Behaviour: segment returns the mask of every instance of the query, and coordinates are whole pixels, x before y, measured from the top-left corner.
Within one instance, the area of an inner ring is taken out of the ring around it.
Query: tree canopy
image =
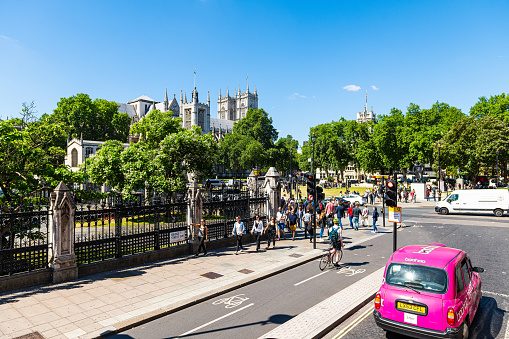
[[[118,106],[115,102],[102,99],[97,99],[93,100],[86,94],[80,93],[68,98],[61,98],[54,112],[51,116],[52,120],[57,123],[62,123],[66,126],[68,134],[75,138],[80,138],[82,133],[84,139],[101,141],[112,140],[127,141],[129,130],[129,125],[131,121],[127,113],[118,113]]]

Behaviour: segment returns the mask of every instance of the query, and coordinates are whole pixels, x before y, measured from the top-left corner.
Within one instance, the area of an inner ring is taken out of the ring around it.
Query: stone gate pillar
[[[195,253],[197,251],[199,243],[198,242],[198,226],[191,226],[191,223],[200,224],[202,218],[203,210],[203,198],[201,190],[198,184],[194,181],[192,181],[187,192],[188,202],[187,224],[189,225],[189,237],[190,249],[191,253]]]
[[[78,278],[78,269],[76,263],[76,258],[74,250],[74,219],[76,207],[69,188],[61,181],[50,196],[50,206],[51,210],[49,224],[49,241],[50,243],[49,264],[53,271],[53,283],[57,283],[72,280]]]
[[[267,208],[267,215],[270,221],[270,216],[276,216],[280,204],[281,196],[281,192],[280,175],[274,167],[270,167],[265,176],[265,181],[262,188],[265,192],[268,197]]]

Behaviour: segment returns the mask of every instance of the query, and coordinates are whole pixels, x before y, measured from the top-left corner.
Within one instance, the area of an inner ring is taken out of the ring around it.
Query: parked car
[[[468,338],[469,330],[478,309],[482,295],[480,273],[484,271],[481,267],[473,267],[469,258],[465,251],[444,246],[446,245],[433,243],[428,245],[413,245],[404,247],[394,252],[387,263],[382,286],[376,294],[374,316],[377,325],[387,331],[420,338]]]
[[[451,212],[460,213],[492,213],[499,217],[500,217],[509,212],[509,190],[502,189],[492,190],[469,190],[456,190],[449,194],[445,200],[436,203],[435,208],[435,212],[443,214],[447,214]]]
[[[359,203],[359,205],[363,205],[363,204],[367,203],[363,197],[359,195],[355,194],[350,194],[343,196],[343,198],[344,200],[349,202],[350,203]]]

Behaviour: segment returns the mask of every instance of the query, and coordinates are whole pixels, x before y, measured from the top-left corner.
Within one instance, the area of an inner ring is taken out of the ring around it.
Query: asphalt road
[[[509,217],[497,218],[490,215],[436,215],[431,212],[419,215],[415,213],[405,222],[412,226],[407,228],[408,234],[412,234],[420,243],[422,238],[434,238],[433,242],[440,242],[452,247],[460,248],[466,250],[470,257],[473,265],[483,267],[486,271],[481,274],[483,295],[480,306],[471,328],[470,338],[477,338],[481,339],[496,338],[509,339],[509,283],[508,279],[509,269]],[[328,334],[325,339],[384,338],[394,338],[403,339],[408,337],[396,334],[386,333],[376,326],[372,313],[374,306],[370,303]]]
[[[386,233],[382,233],[359,245],[345,250],[342,262],[342,269],[334,269],[321,272],[318,267],[318,261],[314,261],[208,301],[196,305],[117,335],[118,338],[257,338],[288,320],[378,269],[384,266],[392,251],[392,235],[387,227]],[[502,296],[509,294],[509,284],[505,276],[509,270],[509,252],[507,248],[509,233],[509,219],[489,216],[469,216],[439,215],[430,209],[416,208],[404,208],[403,219],[406,226],[398,231],[398,247],[410,244],[427,244],[433,242],[440,242],[450,246],[466,249],[472,260],[473,265],[484,267],[487,271],[482,275],[484,296],[481,305],[481,310],[472,329],[473,338],[490,338],[489,333],[500,335],[505,329],[509,315],[505,315],[503,310],[509,310],[509,299]],[[384,338],[386,333],[375,326],[372,316],[356,319],[362,314],[362,310],[327,336],[333,338],[339,334],[346,338]],[[353,321],[355,325],[350,327],[347,333],[344,327]],[[348,229],[344,234],[347,242],[349,232],[354,232]],[[366,228],[361,231],[370,232],[371,228]],[[470,225],[472,219],[480,220]]]

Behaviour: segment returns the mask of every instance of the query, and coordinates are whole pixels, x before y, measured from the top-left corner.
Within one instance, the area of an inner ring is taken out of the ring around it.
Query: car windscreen
[[[448,281],[446,272],[442,269],[427,266],[399,263],[391,263],[386,274],[386,281],[388,285],[407,287],[417,291],[424,291],[430,293],[444,294],[447,291]]]

